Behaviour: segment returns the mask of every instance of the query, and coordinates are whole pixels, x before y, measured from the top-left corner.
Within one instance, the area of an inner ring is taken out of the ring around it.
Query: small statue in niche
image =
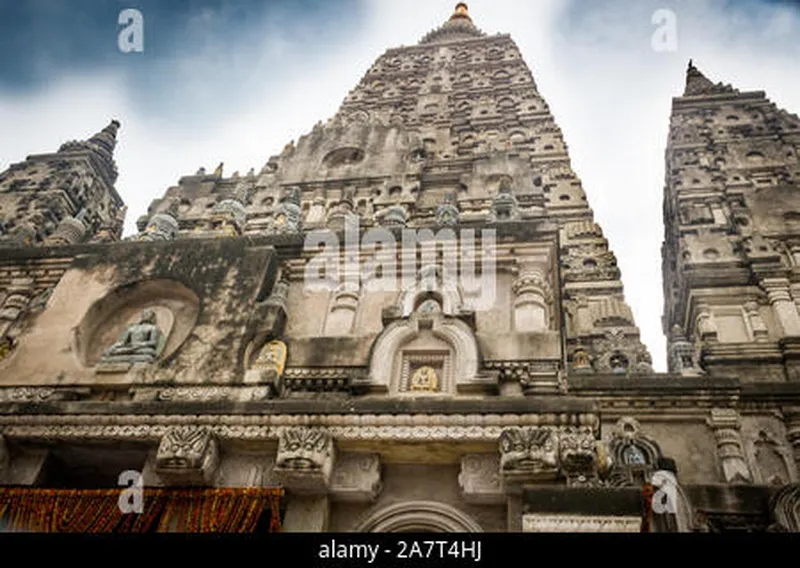
[[[287,354],[287,348],[285,343],[276,340],[268,343],[262,347],[251,368],[246,375],[245,382],[249,383],[266,384],[270,389],[273,395],[279,396],[283,390],[282,376],[284,371]]]
[[[410,391],[435,392],[438,390],[438,377],[436,371],[432,367],[427,366],[417,369],[412,376],[410,382]]]
[[[628,360],[623,354],[619,353],[614,353],[609,360],[609,364],[611,368],[612,374],[627,374],[628,370]]]
[[[161,354],[166,342],[166,338],[156,323],[156,313],[152,308],[143,309],[139,322],[129,325],[120,337],[118,341],[104,352],[101,361],[101,365],[116,364],[151,363]]]

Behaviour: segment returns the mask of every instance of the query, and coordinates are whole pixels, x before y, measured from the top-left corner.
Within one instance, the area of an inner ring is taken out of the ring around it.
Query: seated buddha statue
[[[127,362],[131,363],[140,362],[148,363],[153,361],[160,353],[164,343],[164,335],[156,324],[156,315],[153,309],[148,308],[143,310],[138,323],[129,325],[121,335],[118,341],[104,352],[102,362],[106,363]]]

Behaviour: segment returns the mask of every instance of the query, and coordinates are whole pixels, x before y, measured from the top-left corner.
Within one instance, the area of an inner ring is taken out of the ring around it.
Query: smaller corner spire
[[[119,121],[113,118],[108,125],[88,140],[88,144],[101,153],[105,157],[111,159],[116,145],[116,140],[118,131],[121,125]]]
[[[734,92],[733,88],[721,83],[715,84],[704,75],[694,64],[693,59],[690,59],[686,71],[686,81],[683,96],[693,96],[715,94]]]

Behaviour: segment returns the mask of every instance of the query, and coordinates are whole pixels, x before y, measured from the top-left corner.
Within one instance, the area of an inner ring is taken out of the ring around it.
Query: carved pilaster
[[[789,281],[785,278],[770,278],[763,280],[762,285],[768,295],[770,303],[777,319],[780,324],[783,336],[788,337],[800,336],[800,317],[797,306],[791,296],[789,289]]]
[[[284,486],[292,492],[306,494],[326,494],[330,487],[331,475],[335,458],[335,450],[333,438],[327,430],[319,428],[300,428],[286,429],[279,439],[278,452],[274,472]]]
[[[190,427],[173,427],[169,429],[160,442],[156,456],[155,472],[166,485],[200,485],[209,486],[213,484],[213,479],[219,465],[219,450],[218,441],[212,431],[206,428]]]
[[[496,454],[468,454],[461,457],[461,469],[458,480],[464,500],[469,503],[478,504],[503,504],[507,500],[503,487],[500,469],[500,456]]]
[[[514,324],[517,332],[540,332],[549,329],[550,324],[549,317],[549,303],[551,295],[551,289],[545,277],[545,271],[543,267],[528,267],[514,283],[512,289],[515,296],[514,303]]]
[[[339,501],[369,503],[375,501],[383,488],[380,456],[376,454],[343,454],[337,458],[332,476],[330,493],[333,500]]]
[[[695,325],[697,335],[702,342],[717,342],[718,338],[718,331],[710,308],[706,303],[702,302],[697,305],[697,313]]]
[[[752,476],[745,457],[740,430],[739,414],[734,409],[712,409],[711,417],[708,421],[709,426],[713,429],[717,444],[717,453],[724,482],[733,483],[752,483]]]

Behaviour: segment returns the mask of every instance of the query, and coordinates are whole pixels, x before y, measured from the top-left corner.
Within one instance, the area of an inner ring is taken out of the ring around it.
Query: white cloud
[[[765,90],[779,106],[800,112],[800,79],[795,72],[799,46],[789,42],[800,34],[797,12],[763,6],[764,25],[755,25],[744,16],[723,12],[726,3],[710,0],[677,4],[678,52],[657,54],[651,50],[652,14],[658,3],[609,2],[596,5],[552,1],[472,0],[469,11],[477,25],[488,33],[510,33],[520,48],[565,135],[575,169],[582,178],[588,199],[618,258],[627,296],[658,369],[665,370],[665,343],[660,327],[663,166],[671,99],[682,91],[685,65],[690,56],[712,80],[723,80],[743,89]],[[391,46],[412,45],[451,15],[453,0],[389,2],[363,2],[363,24],[342,35],[344,41],[322,47],[305,44],[304,34],[289,36],[272,20],[259,23],[237,40],[212,37],[169,69],[161,66],[159,77],[167,70],[175,74],[165,87],[163,97],[176,96],[189,108],[200,108],[191,121],[146,112],[123,79],[124,67],[56,80],[43,92],[22,97],[0,93],[0,170],[30,154],[54,151],[67,139],[87,137],[118,117],[122,122],[117,153],[120,176],[117,187],[129,206],[127,230],[132,231],[136,218],[182,176],[225,162],[227,172],[260,169],[268,157],[330,116],[378,56]],[[218,14],[208,13],[192,28],[200,35]]]

